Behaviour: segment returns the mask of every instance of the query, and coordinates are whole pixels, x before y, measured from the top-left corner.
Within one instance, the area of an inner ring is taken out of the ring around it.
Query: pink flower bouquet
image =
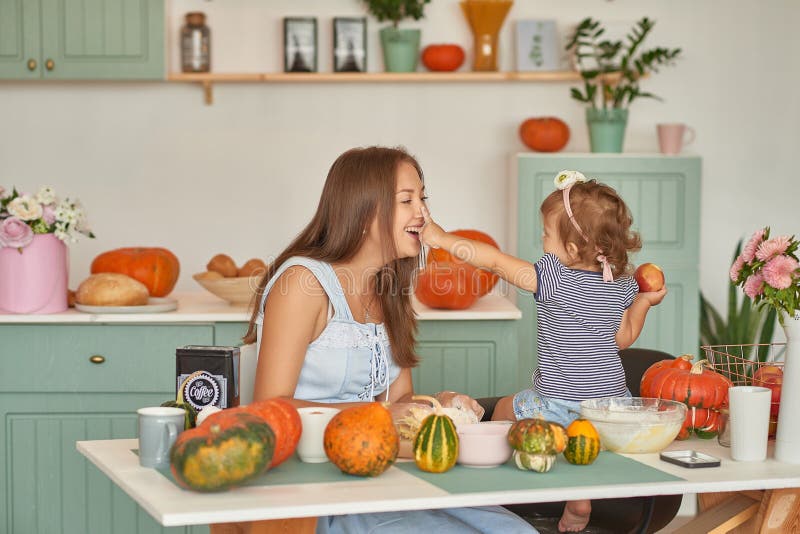
[[[781,236],[770,238],[770,229],[767,227],[754,233],[732,265],[730,271],[730,278],[737,285],[742,287],[746,295],[761,307],[768,305],[792,317],[800,305],[800,263],[796,254],[800,243],[792,236]],[[783,321],[782,313],[779,320]]]
[[[20,252],[32,242],[34,235],[52,233],[59,239],[65,242],[75,242],[78,233],[93,239],[94,236],[86,224],[84,211],[79,201],[70,199],[60,200],[51,187],[42,187],[36,195],[20,193],[14,188],[10,193],[0,186],[0,248],[7,247],[17,248]]]

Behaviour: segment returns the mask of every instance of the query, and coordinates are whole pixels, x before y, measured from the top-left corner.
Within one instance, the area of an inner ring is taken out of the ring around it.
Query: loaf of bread
[[[80,284],[76,292],[76,302],[83,305],[100,306],[131,306],[144,305],[148,303],[149,294],[146,286],[140,282],[126,275],[115,273],[98,273],[90,276]]]

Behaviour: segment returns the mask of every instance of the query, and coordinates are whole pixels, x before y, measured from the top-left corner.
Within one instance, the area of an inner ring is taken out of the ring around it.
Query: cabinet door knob
[[[46,68],[48,71],[52,71],[54,68],[55,64],[53,60],[51,59],[47,59],[45,64]]]
[[[34,59],[29,59],[27,63],[27,66],[30,71],[34,71],[37,67],[37,61]]]
[[[105,356],[99,355],[94,355],[89,358],[89,361],[95,364],[100,364],[104,363],[106,360]]]

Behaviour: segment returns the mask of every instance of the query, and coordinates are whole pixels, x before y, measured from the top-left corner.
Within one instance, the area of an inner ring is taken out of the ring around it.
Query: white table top
[[[178,309],[170,312],[156,313],[95,314],[81,312],[74,309],[52,314],[9,314],[0,312],[0,324],[12,324],[73,323],[77,324],[106,323],[126,324],[147,323],[235,322],[246,322],[250,320],[250,313],[246,306],[232,306],[225,301],[205,292],[172,293],[167,298],[175,298],[178,302]],[[477,300],[475,304],[466,310],[444,310],[432,309],[412,299],[419,320],[516,320],[522,318],[522,312],[510,301],[501,295],[491,294]]]
[[[532,488],[523,490],[452,494],[394,467],[378,477],[347,482],[244,487],[220,493],[204,494],[181,490],[157,471],[141,467],[136,456],[131,450],[139,445],[136,439],[77,442],[77,449],[163,525],[172,526],[372,512],[589,499],[800,487],[800,466],[781,463],[772,460],[772,441],[767,462],[732,462],[729,449],[720,447],[715,440],[692,440],[672,443],[668,450],[694,449],[721,458],[721,467],[688,469],[661,461],[656,454],[627,455],[628,457],[684,480],[647,483],[548,488]]]

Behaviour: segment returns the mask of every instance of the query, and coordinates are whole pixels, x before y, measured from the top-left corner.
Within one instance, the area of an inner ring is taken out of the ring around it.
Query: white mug
[[[323,438],[325,429],[328,423],[340,410],[332,407],[315,407],[304,407],[297,409],[300,415],[302,426],[302,432],[296,450],[301,461],[308,463],[322,463],[328,461],[324,448]]]
[[[764,387],[742,386],[729,387],[729,403],[730,411],[729,415],[731,458],[737,461],[762,461],[766,459],[771,399],[771,390]]]
[[[177,437],[184,427],[185,410],[175,407],[148,407],[137,410],[138,416],[139,458],[140,463],[143,467],[160,468],[169,467],[169,452]]]

